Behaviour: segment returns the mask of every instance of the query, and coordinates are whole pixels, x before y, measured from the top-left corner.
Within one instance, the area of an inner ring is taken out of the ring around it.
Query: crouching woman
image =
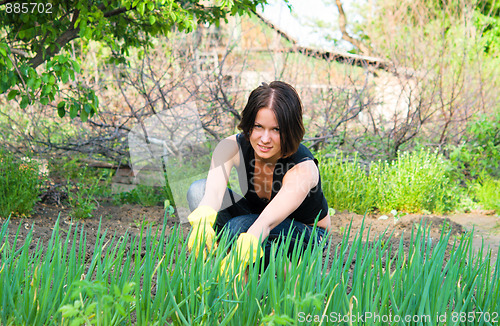
[[[295,89],[287,83],[275,81],[269,84],[263,84],[251,92],[247,103],[242,113],[242,119],[238,127],[241,133],[230,136],[219,143],[212,154],[211,167],[206,180],[198,180],[191,185],[187,195],[189,205],[192,213],[187,217],[193,227],[189,243],[190,247],[196,246],[197,237],[203,231],[204,247],[210,249],[216,246],[213,242],[216,234],[225,231],[236,240],[236,245],[243,259],[255,258],[261,250],[256,250],[262,245],[265,267],[269,262],[271,244],[276,241],[290,241],[290,251],[302,237],[304,241],[299,244],[305,246],[312,241],[312,245],[318,245],[330,229],[330,217],[328,213],[328,205],[322,190],[317,161],[312,154],[301,142],[305,133],[302,118],[302,106],[301,101]],[[233,167],[237,169],[242,196],[227,188],[230,172]],[[312,232],[314,223],[317,231]]]

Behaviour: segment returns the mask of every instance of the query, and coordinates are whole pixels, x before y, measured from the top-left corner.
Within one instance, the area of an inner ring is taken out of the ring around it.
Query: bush
[[[39,200],[40,188],[43,182],[43,176],[40,175],[38,163],[34,160],[27,159],[23,160],[15,157],[11,154],[4,151],[0,151],[0,217],[7,218],[12,214],[14,216],[20,216],[29,215],[32,211],[37,201]]]
[[[448,176],[449,168],[441,155],[424,150],[420,150],[412,153],[399,153],[397,159],[391,162],[385,161],[372,162],[368,175],[358,162],[356,156],[350,160],[346,160],[341,153],[337,153],[334,157],[322,160],[320,170],[325,195],[330,206],[340,211],[345,210],[361,214],[377,209],[385,213],[394,210],[415,213],[425,211],[442,213],[453,209],[458,200],[455,194],[456,187],[450,180]]]
[[[376,186],[368,176],[364,169],[360,166],[356,155],[351,159],[345,158],[341,152],[336,152],[332,158],[320,159],[319,167],[322,180],[322,187],[329,206],[341,211],[346,210],[363,214],[371,211],[375,208],[376,202],[377,190]]]
[[[406,152],[398,154],[398,158],[390,163],[386,161],[382,162],[373,163],[370,169],[370,176],[378,187],[378,194],[377,205],[381,212],[388,212],[392,210],[402,211],[413,213],[425,211],[442,213],[453,209],[457,201],[454,194],[456,188],[449,179],[448,174],[449,169],[446,162],[441,155],[425,150],[420,150],[412,153]]]
[[[96,197],[96,193],[98,189],[99,183],[99,179],[95,179],[93,183],[86,183],[78,182],[74,185],[75,189],[74,191],[69,190],[70,184],[68,179],[68,200],[71,207],[71,215],[76,218],[80,219],[93,217],[92,216],[93,211],[97,209],[98,203]]]
[[[493,115],[481,115],[467,126],[464,140],[461,144],[448,147],[448,154],[454,168],[454,177],[464,183],[468,180],[477,179],[480,175],[485,174],[489,175],[495,178],[500,178],[500,170],[499,166],[500,158],[500,111]]]
[[[500,180],[496,180],[489,177],[485,177],[487,178],[482,179],[473,186],[475,198],[481,205],[485,209],[492,209],[499,213],[500,213]]]

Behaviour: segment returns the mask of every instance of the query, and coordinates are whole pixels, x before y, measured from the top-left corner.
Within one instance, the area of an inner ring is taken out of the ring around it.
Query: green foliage
[[[71,325],[76,325],[101,323],[105,325],[113,325],[128,320],[130,321],[131,305],[134,301],[134,297],[131,294],[136,286],[134,282],[125,283],[121,289],[116,283],[113,287],[111,292],[106,283],[99,281],[94,281],[82,280],[74,283],[73,290],[70,299],[73,303],[62,306],[58,310],[67,321],[71,320]],[[114,314],[104,313],[108,310],[113,310]]]
[[[485,15],[490,15],[493,17],[499,17],[500,15],[500,3],[496,0],[479,0],[476,2],[476,10]]]
[[[456,188],[449,178],[447,172],[446,163],[441,155],[424,150],[420,150],[413,153],[400,152],[397,159],[391,162],[385,161],[372,162],[368,173],[357,161],[356,155],[352,161],[346,160],[341,153],[337,153],[333,158],[322,160],[320,167],[320,172],[325,195],[330,206],[340,211],[347,210],[361,214],[377,209],[381,212],[387,213],[393,210],[411,213],[426,211],[442,213],[453,209],[458,199],[454,193]]]
[[[82,173],[88,173],[91,169],[85,169],[79,161],[79,159],[75,157],[70,157],[66,156],[64,157],[60,157],[54,158],[49,161],[49,166],[50,176],[59,178],[68,179],[76,179],[80,177]]]
[[[496,179],[492,179],[491,177],[487,177],[482,179],[473,186],[475,197],[482,207],[487,210],[491,209],[495,210],[500,215],[500,180]]]
[[[0,218],[7,218],[11,215],[16,216],[30,215],[36,203],[39,200],[40,188],[43,182],[44,176],[39,174],[39,166],[35,160],[28,159],[22,160],[16,158],[10,153],[0,150]]]
[[[260,4],[266,3],[266,0],[217,1],[215,5],[205,6],[204,1],[150,0],[94,0],[90,1],[76,0],[67,1],[55,0],[50,2],[44,1],[35,1],[28,3],[6,1],[0,7],[0,34],[3,38],[0,42],[0,94],[8,92],[8,100],[17,99],[21,108],[25,108],[37,100],[45,106],[59,98],[63,98],[55,105],[60,118],[68,113],[72,119],[78,116],[84,121],[96,114],[99,103],[94,91],[76,77],[80,71],[78,53],[71,48],[71,41],[80,38],[83,44],[93,41],[101,42],[113,52],[110,60],[114,62],[125,62],[130,50],[134,48],[150,48],[152,36],[165,35],[174,30],[190,32],[200,23],[217,24],[228,15],[241,15],[254,10]],[[61,94],[62,85],[72,81],[72,86],[67,94]]]
[[[69,170],[67,175],[68,199],[71,209],[72,216],[79,219],[91,217],[94,210],[96,210],[99,204],[98,199],[109,196],[111,192],[111,173],[108,171],[98,171],[86,167],[82,168],[75,160],[70,160],[63,165],[63,167]],[[76,167],[80,170],[75,170]]]
[[[71,209],[72,216],[79,219],[92,217],[92,212],[97,208],[98,202],[96,196],[99,186],[99,179],[95,179],[91,182],[77,182],[74,186],[73,190],[68,189],[68,198]],[[70,185],[70,180],[68,180],[68,185]]]
[[[378,185],[378,193],[377,205],[381,212],[387,212],[393,210],[408,212],[420,212],[425,211],[442,213],[452,210],[457,200],[454,195],[456,188],[450,180],[448,174],[447,163],[441,155],[427,150],[420,150],[412,153],[407,152],[399,153],[397,159],[391,162],[377,162],[373,164],[370,169],[370,176],[374,182]]]
[[[458,195],[458,202],[455,208],[456,211],[459,212],[468,213],[472,211],[480,208],[478,203],[474,200],[474,195],[473,191],[474,190],[469,187],[459,187],[457,197]]]
[[[450,159],[454,167],[453,176],[457,179],[463,181],[474,179],[485,173],[496,178],[500,178],[500,167],[498,162],[500,162],[500,111],[493,115],[481,115],[467,125],[466,131],[463,142],[457,146],[449,146],[448,150]]]
[[[81,182],[91,183],[96,179],[100,179],[103,184],[100,190],[101,196],[106,197],[109,191],[103,189],[110,185],[112,174],[113,176],[114,171],[110,169],[104,169],[89,167],[88,163],[82,162],[81,157],[69,156],[65,156],[61,157],[55,157],[49,161],[49,165],[50,177],[52,178],[77,180]]]
[[[202,325],[321,324],[315,318],[325,315],[330,317],[323,325],[344,324],[333,318],[363,315],[366,311],[382,316],[429,316],[430,320],[423,324],[444,325],[457,325],[460,317],[474,314],[478,321],[492,320],[494,313],[500,311],[500,258],[493,259],[490,253],[481,248],[477,254],[471,255],[473,234],[467,233],[449,250],[450,234],[444,232],[439,239],[430,239],[425,225],[419,225],[407,243],[391,246],[390,236],[382,234],[369,243],[363,236],[363,229],[350,240],[350,227],[343,235],[343,241],[333,250],[329,250],[324,258],[322,246],[307,247],[299,260],[296,249],[288,260],[288,242],[272,250],[270,264],[266,270],[259,269],[259,263],[249,266],[247,282],[240,282],[238,276],[232,273],[222,276],[219,268],[230,244],[222,237],[218,249],[210,253],[206,259],[188,253],[182,229],[176,226],[167,233],[168,226],[165,220],[160,234],[142,228],[139,236],[124,235],[107,240],[106,234],[99,229],[93,250],[87,258],[85,233],[77,228],[69,231],[64,239],[56,222],[51,240],[46,248],[38,245],[30,252],[33,236],[31,231],[22,247],[16,249],[16,242],[9,244],[8,223],[4,223],[0,231],[0,252],[2,264],[0,272],[0,324],[5,325],[77,325],[86,324],[109,325]],[[437,320],[438,316],[445,316],[445,320]]]
[[[144,206],[153,206],[160,205],[164,204],[165,200],[171,200],[166,187],[156,187],[138,184],[135,188],[127,192],[122,192],[114,195],[114,202],[119,205],[130,204],[138,204]]]
[[[325,159],[320,159],[319,167],[322,180],[322,187],[328,203],[332,207],[336,210],[341,211],[346,210],[362,214],[374,210],[376,206],[377,185],[373,183],[364,169],[358,162],[356,154],[351,161],[345,157],[341,152],[336,152],[336,155],[331,158]]]
[[[500,16],[495,16],[497,17],[486,15],[475,11],[475,16],[476,18],[475,23],[476,27],[481,33],[480,44],[482,45],[484,53],[496,55],[500,52]]]

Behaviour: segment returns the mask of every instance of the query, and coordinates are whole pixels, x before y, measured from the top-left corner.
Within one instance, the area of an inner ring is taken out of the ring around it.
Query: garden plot
[[[499,263],[484,250],[470,256],[471,242],[460,224],[434,216],[406,216],[397,222],[352,214],[336,214],[332,216],[334,230],[328,252],[311,251],[305,254],[324,258],[311,260],[309,265],[292,262],[294,268],[283,274],[288,267],[284,259],[277,259],[270,266],[270,271],[260,274],[251,268],[247,283],[230,274],[228,283],[217,273],[222,255],[209,256],[207,263],[188,255],[184,241],[189,230],[164,218],[163,208],[126,205],[121,207],[101,205],[93,218],[78,221],[78,226],[84,226],[85,238],[74,232],[77,225],[68,218],[68,209],[38,203],[32,218],[10,220],[8,229],[3,221],[4,230],[9,232],[8,245],[2,245],[2,323],[56,324],[73,322],[80,323],[124,324],[148,323],[181,325],[206,324],[246,325],[269,324],[321,324],[316,318],[323,318],[323,324],[329,324],[346,316],[370,312],[381,318],[380,322],[370,323],[384,325],[383,316],[432,316],[434,324],[452,324],[464,314],[478,313],[470,324],[492,325],[499,307]],[[15,243],[19,251],[9,253],[8,248]],[[31,246],[21,247],[27,237],[31,239]],[[40,301],[44,297],[53,298],[49,303]],[[441,237],[443,228],[449,235]],[[358,320],[355,325],[368,324]],[[361,229],[363,236],[355,235]],[[55,223],[59,215],[59,227]],[[128,231],[131,237],[123,236]]]

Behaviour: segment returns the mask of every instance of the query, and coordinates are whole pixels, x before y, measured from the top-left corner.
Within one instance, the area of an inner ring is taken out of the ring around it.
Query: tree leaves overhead
[[[80,38],[83,42],[98,41],[110,48],[114,62],[125,62],[130,48],[151,47],[151,38],[159,34],[166,35],[175,28],[180,31],[190,32],[200,23],[217,24],[229,15],[240,15],[255,10],[259,4],[265,4],[268,0],[244,0],[240,1],[226,0],[211,1],[194,0],[75,0],[33,1],[29,3],[11,0],[0,0],[0,80],[0,93],[8,93],[8,100],[18,100],[22,109],[38,100],[45,105],[53,101],[59,93],[59,85],[73,81],[72,95],[57,104],[57,112],[62,118],[68,110],[71,117],[79,115],[84,121],[97,111],[98,101],[93,91],[75,82],[75,75],[79,70],[78,57],[71,55],[71,41]]]

